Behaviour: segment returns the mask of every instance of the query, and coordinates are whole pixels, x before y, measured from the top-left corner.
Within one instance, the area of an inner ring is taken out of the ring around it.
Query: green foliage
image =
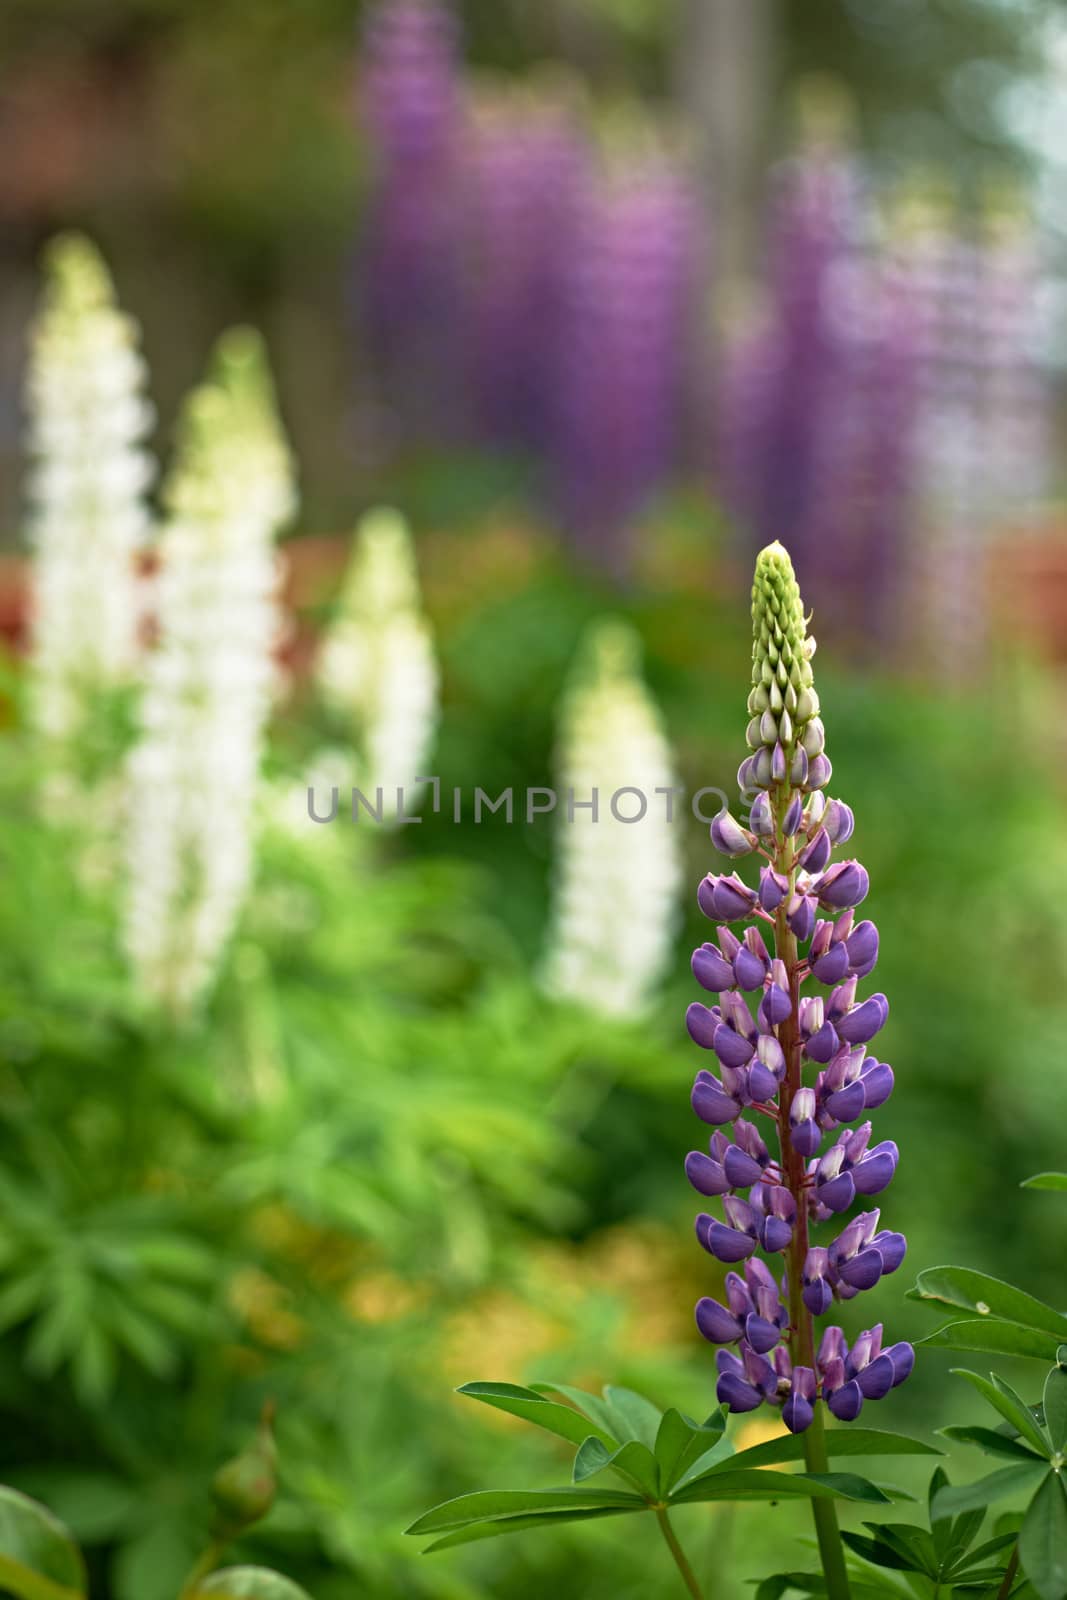
[[[438,1534],[425,1553],[535,1529],[554,1530],[563,1522],[588,1522],[655,1510],[658,1516],[684,1505],[826,1499],[885,1505],[892,1498],[877,1484],[854,1473],[769,1472],[768,1464],[795,1461],[803,1457],[803,1440],[790,1435],[738,1453],[726,1429],[728,1411],[722,1406],[701,1423],[675,1409],[662,1412],[645,1397],[629,1389],[608,1385],[600,1396],[569,1386],[540,1385],[530,1390],[508,1384],[478,1382],[465,1385],[458,1392],[578,1444],[570,1486],[528,1490],[485,1490],[459,1496],[431,1509],[406,1530],[411,1535]],[[828,1456],[932,1454],[932,1447],[896,1434],[833,1428],[826,1438]],[[628,1485],[625,1489],[589,1487],[602,1472]],[[544,1398],[553,1389],[571,1403],[565,1406]]]

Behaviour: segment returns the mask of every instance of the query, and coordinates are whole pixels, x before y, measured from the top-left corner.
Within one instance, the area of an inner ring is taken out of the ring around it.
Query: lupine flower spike
[[[35,726],[56,757],[84,731],[95,697],[131,683],[138,655],[140,608],[135,560],[150,525],[145,495],[153,476],[153,462],[143,442],[155,416],[145,394],[146,369],[136,324],[118,308],[107,268],[90,240],[68,233],[51,241],[45,261],[45,291],[32,336],[27,375],[28,443],[33,459],[27,486],[29,504],[28,533],[34,551],[31,674],[31,710]]]
[[[296,504],[292,466],[275,408],[265,354],[258,334],[237,328],[221,339],[210,378],[189,397],[182,416],[178,456],[165,488],[166,522],[161,539],[157,615],[158,643],[147,664],[139,737],[131,758],[125,946],[140,989],[172,1014],[188,1012],[206,993],[236,920],[252,870],[252,831],[263,734],[277,674],[273,653],[281,623],[274,596],[280,571],[273,538]]]
[[[431,630],[422,612],[414,545],[405,522],[397,512],[382,508],[368,513],[359,526],[336,617],[324,641],[317,668],[318,685],[329,708],[345,722],[358,747],[357,780],[369,803],[391,817],[413,803],[435,731],[438,695],[438,674]]]
[[[895,1142],[873,1142],[870,1116],[893,1091],[893,1071],[868,1050],[889,1014],[883,993],[861,999],[856,990],[877,963],[878,935],[874,923],[856,917],[869,889],[868,873],[856,859],[833,859],[853,833],[853,812],[824,792],[832,774],[811,663],[814,651],[789,555],[775,542],[758,556],[753,593],[754,646],[747,756],[737,778],[751,806],[747,827],[725,813],[712,824],[712,842],[729,856],[762,855],[758,884],[750,887],[735,874],[708,875],[698,887],[699,907],[717,925],[716,938],[693,953],[693,973],[715,1002],[690,1006],[686,1022],[693,1041],[717,1057],[717,1070],[697,1072],[692,1108],[713,1130],[708,1148],[690,1153],[685,1170],[698,1193],[721,1198],[725,1218],[698,1215],[696,1236],[708,1252],[728,1266],[724,1303],[705,1297],[696,1308],[697,1326],[718,1349],[718,1398],[736,1412],[777,1405],[788,1430],[813,1429],[808,1466],[823,1470],[820,1405],[845,1422],[908,1377],[914,1355],[909,1343],[885,1343],[878,1324],[847,1345],[841,1328],[830,1325],[817,1342],[812,1320],[873,1286],[902,1263],[904,1236],[883,1227],[871,1199],[888,1188],[899,1158]]]
[[[675,931],[677,892],[682,874],[677,833],[661,800],[676,782],[673,758],[658,709],[640,673],[640,642],[627,623],[605,620],[594,625],[583,644],[562,713],[557,772],[558,854],[551,933],[542,981],[552,995],[575,1000],[604,1015],[631,1016],[643,1011],[669,960]],[[604,939],[604,906],[613,907],[611,938]]]

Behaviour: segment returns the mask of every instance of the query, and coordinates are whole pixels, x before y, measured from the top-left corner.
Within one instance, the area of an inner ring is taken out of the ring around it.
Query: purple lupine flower
[[[597,563],[619,574],[628,562],[627,530],[676,461],[680,439],[697,231],[695,200],[686,179],[666,161],[650,161],[628,173],[590,176],[566,266],[564,331],[556,386],[557,404],[551,468],[564,517],[581,549]]]
[[[374,168],[362,272],[370,348],[381,366],[389,396],[407,426],[439,426],[443,415],[443,391],[453,377],[461,282],[456,194],[457,143],[461,114],[457,24],[451,9],[439,0],[376,0],[364,26],[359,106],[369,134]]]
[[[540,450],[548,443],[552,385],[562,357],[565,274],[588,174],[589,150],[574,117],[565,103],[534,98],[525,92],[498,96],[474,105],[464,133],[461,177],[464,259],[464,345],[476,427],[482,436],[502,444]]]
[[[821,792],[829,773],[803,608],[788,553],[775,543],[759,554],[753,590],[754,659],[748,743],[755,753],[781,751],[781,761],[747,759],[739,776],[770,818],[758,893],[735,875],[707,875],[697,893],[702,912],[718,924],[717,939],[694,952],[693,973],[718,1003],[690,1005],[686,1020],[692,1038],[718,1058],[719,1074],[698,1072],[692,1095],[693,1109],[714,1130],[707,1151],[688,1155],[685,1172],[698,1193],[722,1198],[723,1221],[701,1212],[695,1227],[701,1245],[721,1262],[744,1267],[726,1275],[726,1304],[704,1297],[695,1309],[698,1329],[719,1348],[717,1397],[735,1411],[753,1410],[764,1400],[781,1406],[786,1427],[800,1433],[819,1419],[819,1399],[839,1421],[851,1420],[907,1377],[914,1359],[910,1346],[901,1342],[882,1352],[880,1327],[861,1334],[849,1350],[841,1328],[829,1327],[816,1349],[813,1318],[869,1289],[901,1265],[906,1247],[903,1235],[881,1228],[878,1208],[843,1218],[855,1202],[883,1193],[894,1176],[900,1153],[891,1139],[872,1144],[872,1122],[859,1119],[885,1102],[893,1087],[892,1068],[867,1055],[867,1046],[889,1017],[886,996],[857,994],[878,956],[875,924],[854,917],[870,886],[867,872],[856,859],[831,859],[850,840],[855,820],[849,807]],[[716,819],[717,836],[733,845],[744,831],[724,815]],[[786,1258],[781,1277],[762,1260],[757,1251]],[[798,750],[809,756],[806,780],[796,780]],[[827,1224],[825,1238],[816,1243],[811,1230]],[[755,1016],[746,995],[760,995]]]
[[[726,352],[719,419],[719,463],[724,500],[745,530],[761,544],[785,524],[791,527],[800,580],[826,586],[832,630],[858,654],[881,647],[900,613],[897,574],[905,569],[901,551],[910,530],[914,484],[915,362],[905,297],[867,241],[869,209],[858,164],[829,142],[813,142],[778,167],[771,196],[767,308],[760,323],[743,331]]]
[[[913,327],[916,397],[915,462],[916,492],[923,511],[924,537],[912,582],[918,595],[942,594],[937,616],[919,616],[918,627],[926,634],[939,667],[958,676],[980,656],[987,642],[986,563],[989,535],[999,518],[1032,510],[1048,491],[1051,457],[1051,388],[1040,362],[1041,265],[1033,234],[1022,218],[1003,219],[983,238],[963,237],[943,208],[914,198],[892,242],[888,266]]]

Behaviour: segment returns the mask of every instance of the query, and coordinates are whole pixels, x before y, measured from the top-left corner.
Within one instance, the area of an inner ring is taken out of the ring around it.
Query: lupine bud
[[[214,1508],[211,1536],[220,1541],[230,1542],[268,1514],[274,1502],[277,1486],[276,1474],[277,1452],[271,1427],[272,1407],[264,1410],[255,1439],[247,1449],[218,1469],[212,1481],[211,1496]]]
[[[741,826],[728,811],[723,811],[714,818],[710,826],[711,841],[715,848],[722,854],[732,857],[741,857],[750,854],[756,846],[756,840],[753,834]]]
[[[872,1287],[900,1265],[906,1248],[903,1236],[880,1229],[877,1209],[853,1217],[827,1245],[810,1241],[810,1229],[848,1211],[857,1197],[878,1194],[891,1182],[900,1154],[892,1140],[871,1146],[871,1124],[844,1127],[884,1102],[894,1087],[892,1068],[865,1055],[865,1046],[888,1019],[888,1000],[881,994],[858,1000],[857,987],[878,959],[878,934],[871,921],[855,923],[853,909],[869,892],[867,872],[857,861],[832,862],[833,850],[853,834],[850,808],[815,791],[830,779],[824,732],[811,674],[812,646],[787,555],[774,545],[759,557],[753,593],[753,662],[749,738],[760,746],[739,770],[739,785],[757,788],[751,819],[772,861],[760,871],[758,893],[734,876],[707,875],[697,892],[702,911],[720,924],[717,948],[704,944],[693,956],[693,974],[719,998],[718,1006],[691,1005],[686,1024],[697,1043],[716,1052],[722,1077],[700,1072],[693,1087],[693,1109],[713,1127],[735,1126],[712,1136],[709,1155],[690,1151],[685,1170],[698,1192],[722,1196],[726,1222],[701,1214],[696,1232],[705,1249],[725,1263],[745,1262],[744,1276],[727,1275],[727,1306],[704,1298],[697,1307],[698,1328],[710,1342],[739,1348],[717,1352],[719,1400],[735,1410],[753,1410],[762,1398],[781,1406],[785,1425],[796,1433],[811,1425],[820,1398],[838,1420],[853,1420],[867,1401],[881,1398],[910,1372],[913,1354],[905,1343],[883,1352],[873,1332],[860,1336],[851,1357],[840,1328],[827,1329],[813,1365],[797,1356],[812,1349],[810,1319]],[[780,1293],[756,1249],[772,1255],[804,1249],[799,1264],[792,1256]],[[739,1116],[748,1105],[777,1122],[778,1158],[753,1123]],[[826,984],[826,994],[801,992],[808,982]],[[837,1131],[833,1144],[819,1156],[824,1134]],[[723,924],[746,922],[742,938]],[[815,1062],[814,1085],[803,1082]]]

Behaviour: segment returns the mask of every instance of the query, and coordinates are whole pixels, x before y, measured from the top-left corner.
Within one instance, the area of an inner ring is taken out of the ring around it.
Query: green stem
[[[997,1600],[1007,1600],[1011,1593],[1015,1578],[1017,1574],[1019,1563],[1019,1553],[1018,1542],[1014,1548],[1000,1588],[997,1594]]]
[[[820,1555],[827,1586],[828,1600],[849,1600],[850,1591],[843,1546],[837,1520],[835,1504],[832,1499],[813,1499],[811,1503]],[[826,1473],[828,1465],[822,1410],[816,1405],[813,1422],[804,1434],[805,1462],[808,1472]]]
[[[809,1190],[805,1185],[805,1161],[792,1146],[789,1115],[793,1097],[802,1085],[802,1041],[799,1026],[800,980],[798,943],[787,921],[787,897],[776,914],[775,951],[787,969],[792,1012],[779,1029],[779,1041],[786,1059],[786,1074],[779,1100],[778,1128],[783,1178],[796,1199],[797,1211],[792,1240],[786,1255],[790,1321],[789,1340],[793,1364],[815,1369],[815,1348],[813,1318],[803,1301],[803,1269],[809,1246]],[[851,1600],[843,1547],[833,1499],[811,1499],[811,1504],[828,1600]],[[792,889],[796,873],[794,840],[783,836],[782,820],[793,793],[787,783],[781,787],[776,806],[776,869],[788,877]],[[803,1436],[807,1471],[821,1473],[829,1470],[821,1405],[815,1404],[813,1421]]]
[[[666,1506],[657,1506],[656,1517],[664,1538],[690,1595],[696,1600],[704,1600],[703,1594],[695,1574],[673,1529]]]
[[[212,1539],[197,1559],[185,1580],[179,1593],[179,1600],[185,1600],[195,1592],[203,1579],[216,1568],[226,1545],[225,1541]]]

